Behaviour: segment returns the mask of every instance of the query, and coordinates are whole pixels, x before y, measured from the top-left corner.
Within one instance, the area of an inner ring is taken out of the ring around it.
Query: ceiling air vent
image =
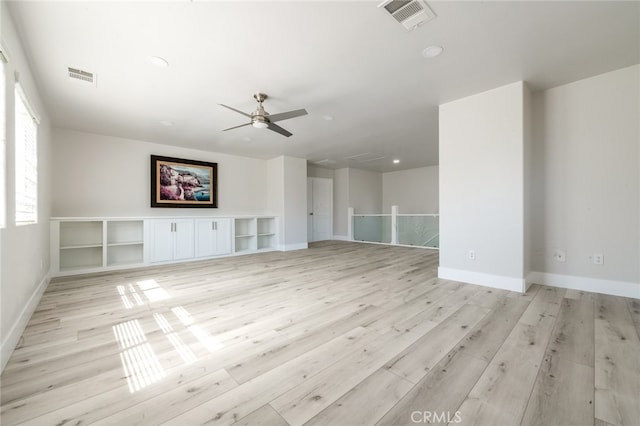
[[[95,74],[93,73],[76,68],[68,67],[68,75],[71,79],[91,85],[95,87],[96,83]]]
[[[347,161],[352,161],[360,163],[367,163],[383,159],[386,157],[370,152],[365,152],[367,153],[363,153],[354,155],[347,157],[343,159]]]
[[[435,18],[436,16],[427,3],[421,0],[386,0],[377,7],[382,8],[400,23],[410,32],[425,23]]]

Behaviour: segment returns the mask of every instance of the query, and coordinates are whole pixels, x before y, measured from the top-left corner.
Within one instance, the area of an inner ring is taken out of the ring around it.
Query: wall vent
[[[382,8],[409,31],[413,30],[436,17],[435,13],[431,9],[424,0],[386,0],[377,6]]]
[[[93,73],[76,68],[68,67],[68,74],[69,78],[74,80],[88,84],[94,86],[96,85],[96,77],[94,73]]]

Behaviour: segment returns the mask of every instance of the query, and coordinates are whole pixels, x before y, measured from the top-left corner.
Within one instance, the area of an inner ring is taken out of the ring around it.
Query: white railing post
[[[392,206],[391,207],[391,244],[398,244],[397,225],[397,217],[399,210],[399,206],[395,205],[394,205]]]
[[[354,207],[349,207],[348,210],[348,230],[347,228],[348,234],[347,233],[349,242],[350,241],[354,241],[353,226]]]

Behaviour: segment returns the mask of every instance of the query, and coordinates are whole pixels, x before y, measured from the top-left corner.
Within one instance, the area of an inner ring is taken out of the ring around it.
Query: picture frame
[[[151,155],[151,183],[150,187],[151,197],[151,207],[190,208],[217,208],[217,187],[218,183],[217,172],[217,163],[206,162],[202,161]]]

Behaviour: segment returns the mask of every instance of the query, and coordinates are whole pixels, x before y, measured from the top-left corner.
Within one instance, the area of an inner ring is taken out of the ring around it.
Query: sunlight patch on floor
[[[133,393],[142,389],[158,381],[164,377],[165,373],[147,339],[143,329],[138,320],[132,320],[113,326],[114,335],[121,349],[120,357],[127,380],[130,392]]]
[[[154,302],[169,299],[170,297],[167,291],[160,286],[154,279],[145,280],[137,282],[138,287],[142,290],[144,294],[150,302]]]
[[[174,314],[203,345],[209,352],[214,352],[224,347],[220,340],[212,336],[199,326],[195,324],[195,321],[185,308],[179,306],[171,309]]]
[[[174,348],[186,364],[190,364],[197,360],[197,356],[193,352],[190,347],[186,344],[184,342],[175,331],[164,315],[159,313],[155,313],[154,318],[161,329]]]

